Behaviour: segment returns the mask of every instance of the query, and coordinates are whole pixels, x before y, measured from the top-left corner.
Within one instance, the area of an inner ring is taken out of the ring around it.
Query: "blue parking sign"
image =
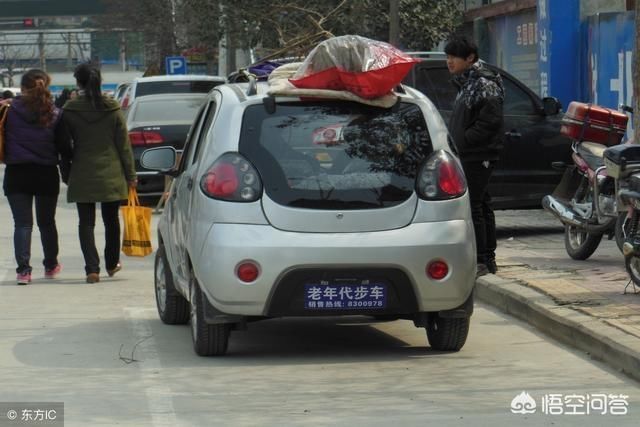
[[[165,57],[165,62],[166,74],[173,75],[183,74],[187,74],[187,65],[185,57],[181,56],[175,56],[171,57]]]

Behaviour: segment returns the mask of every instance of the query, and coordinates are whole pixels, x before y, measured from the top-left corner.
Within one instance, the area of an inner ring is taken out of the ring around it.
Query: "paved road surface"
[[[227,358],[200,358],[192,351],[188,326],[162,325],[155,312],[152,287],[152,257],[141,259],[123,258],[124,270],[115,277],[92,285],[85,284],[77,233],[75,208],[60,201],[59,223],[64,271],[56,281],[44,281],[39,263],[42,257],[36,230],[33,245],[34,283],[24,287],[16,287],[12,253],[10,212],[4,197],[0,201],[0,218],[6,219],[0,229],[0,380],[0,401],[59,401],[65,404],[66,426],[104,425],[145,426],[327,426],[421,426],[439,423],[446,425],[519,425],[631,426],[640,423],[640,390],[638,384],[574,351],[551,341],[530,327],[478,304],[467,344],[460,353],[440,353],[429,350],[424,332],[406,321],[371,323],[368,318],[271,320],[251,325],[248,331],[233,333]],[[546,395],[585,395],[595,393],[626,395],[628,415],[543,415],[540,401]],[[511,414],[511,400],[525,390],[538,403],[535,415]]]

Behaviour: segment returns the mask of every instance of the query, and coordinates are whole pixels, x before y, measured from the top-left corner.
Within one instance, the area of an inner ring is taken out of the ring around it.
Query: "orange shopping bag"
[[[123,217],[123,234],[122,251],[125,255],[143,257],[152,253],[153,251],[151,244],[151,219],[152,209],[140,205],[138,198],[136,189],[130,187],[127,206],[121,206],[121,210]]]

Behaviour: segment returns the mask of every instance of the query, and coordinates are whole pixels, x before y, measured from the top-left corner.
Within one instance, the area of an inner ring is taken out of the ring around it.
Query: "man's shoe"
[[[120,262],[118,262],[116,266],[112,269],[108,269],[107,272],[109,277],[112,277],[123,268]]]
[[[496,260],[495,259],[491,259],[487,261],[486,265],[488,269],[488,271],[492,274],[496,274],[498,269],[497,268]]]
[[[48,279],[53,279],[61,272],[62,266],[61,264],[57,264],[54,268],[50,269],[45,269],[45,278]]]
[[[30,272],[28,273],[18,273],[17,276],[17,284],[20,285],[25,285],[31,282],[31,274]]]
[[[477,264],[476,278],[482,276],[489,274],[489,271],[486,264],[480,263]]]
[[[100,278],[98,273],[88,273],[86,277],[86,282],[89,283],[96,283],[100,281]]]

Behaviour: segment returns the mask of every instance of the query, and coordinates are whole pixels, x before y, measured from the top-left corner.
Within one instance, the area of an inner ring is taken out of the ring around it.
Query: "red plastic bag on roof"
[[[322,42],[311,51],[303,63],[290,81],[296,88],[315,89],[345,90],[367,99],[376,98],[387,94],[402,81],[411,68],[418,60],[406,54],[387,43],[353,35],[347,35],[332,38]]]

